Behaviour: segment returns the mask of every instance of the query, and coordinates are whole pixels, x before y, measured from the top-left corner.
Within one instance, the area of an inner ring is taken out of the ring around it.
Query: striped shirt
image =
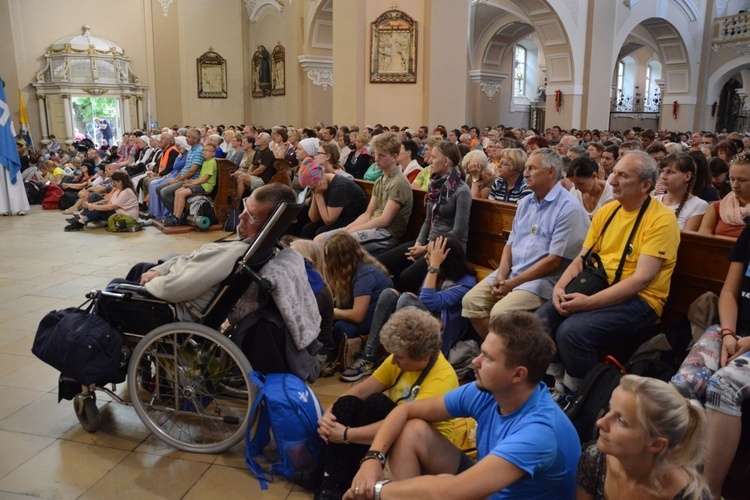
[[[499,177],[496,178],[489,195],[489,200],[516,203],[516,204],[524,197],[532,193],[532,191],[526,186],[526,182],[524,177],[520,175],[517,180],[515,185],[508,193],[507,188],[507,183],[503,178]]]

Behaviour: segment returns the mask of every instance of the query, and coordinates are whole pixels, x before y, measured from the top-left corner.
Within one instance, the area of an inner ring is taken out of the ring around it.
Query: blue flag
[[[21,166],[19,155],[15,144],[15,140],[12,131],[11,113],[7,103],[6,92],[0,83],[0,162],[8,171],[12,183],[16,184],[17,174],[20,172]]]

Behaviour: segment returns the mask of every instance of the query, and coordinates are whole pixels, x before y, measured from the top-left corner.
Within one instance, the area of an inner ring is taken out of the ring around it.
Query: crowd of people
[[[746,219],[750,211],[750,138],[736,134],[564,130],[556,126],[543,132],[487,127],[437,128],[335,127],[320,123],[312,128],[201,127],[126,134],[119,148],[104,159],[96,149],[70,162],[36,159],[31,182],[57,184],[74,194],[69,232],[116,213],[148,212],[168,225],[184,224],[190,198],[217,190],[215,158],[226,157],[237,165],[235,206],[242,208],[240,235],[247,241],[269,216],[269,205],[258,209],[260,200],[295,200],[305,205],[286,238],[307,263],[315,305],[329,326],[320,330],[321,360],[331,362],[348,339],[369,335],[359,358],[340,375],[345,382],[364,380],[347,391],[324,415],[318,431],[327,444],[320,465],[305,478],[320,498],[396,498],[455,491],[466,497],[627,498],[644,495],[672,498],[718,498],[740,439],[743,395],[750,379],[750,282],[746,278],[749,259]],[[682,230],[738,238],[719,303],[719,325],[708,328],[670,384],[628,375],[612,396],[610,412],[599,420],[600,438],[581,452],[577,434],[559,407],[577,391],[602,349],[611,349],[653,330],[668,297]],[[159,266],[134,269],[128,279],[146,285],[154,295],[173,301],[198,309],[206,304],[205,294],[192,294],[196,276],[212,287],[225,276],[229,253],[218,246],[207,253],[218,254],[213,263],[201,252]],[[478,199],[517,204],[512,229],[495,271],[480,281],[466,258],[471,206]],[[475,338],[481,353],[472,361],[476,380],[459,388],[448,358],[458,339]],[[453,444],[446,421],[461,417],[476,419],[478,456],[472,460]],[[413,211],[414,189],[424,191],[425,218],[415,239],[403,240]],[[276,158],[292,164],[286,188],[273,182]],[[585,278],[593,261],[600,262],[603,285],[592,289]],[[374,181],[369,200],[355,179]],[[384,477],[385,456],[391,461],[389,478]]]

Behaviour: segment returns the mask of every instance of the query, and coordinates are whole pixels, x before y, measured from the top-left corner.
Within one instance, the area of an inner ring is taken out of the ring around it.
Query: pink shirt
[[[136,219],[139,217],[138,200],[134,191],[130,189],[125,189],[124,191],[120,190],[116,190],[109,201],[116,206],[116,213],[128,215]]]

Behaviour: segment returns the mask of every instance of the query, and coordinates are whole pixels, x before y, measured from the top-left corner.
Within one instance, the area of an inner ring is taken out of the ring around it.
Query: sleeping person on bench
[[[239,258],[243,256],[252,242],[259,234],[264,224],[282,202],[292,204],[296,202],[295,194],[289,187],[276,183],[256,189],[245,201],[245,208],[241,215],[238,227],[239,241],[215,242],[205,244],[188,255],[180,255],[172,258],[161,264],[143,263],[136,264],[129,273],[125,281],[142,284],[151,295],[176,305],[177,316],[180,321],[195,321],[191,310],[203,312],[214,296],[220,284],[232,271]]]

